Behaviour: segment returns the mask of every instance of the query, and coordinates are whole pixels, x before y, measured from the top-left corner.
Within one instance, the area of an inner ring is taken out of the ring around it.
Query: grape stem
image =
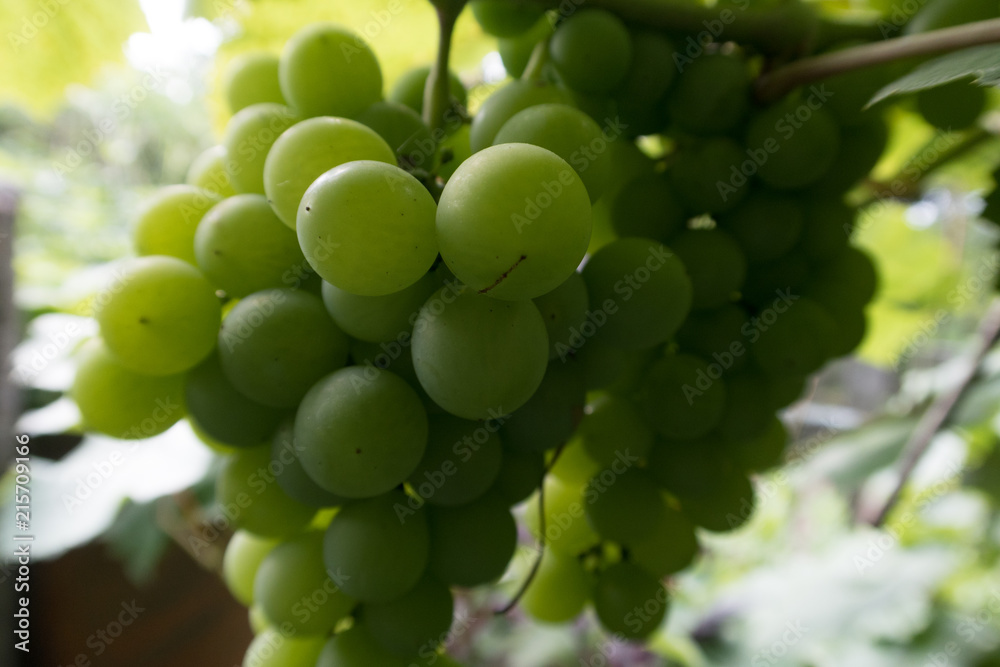
[[[449,69],[450,52],[455,24],[464,4],[464,2],[434,2],[439,22],[439,35],[437,56],[427,80],[424,95],[424,120],[433,134],[437,134],[444,126],[446,113],[451,105],[451,99]]]
[[[794,89],[832,76],[889,62],[913,57],[944,53],[980,45],[1000,42],[1000,18],[998,18],[862,45],[800,60],[778,68],[760,77],[757,82],[756,93],[758,99],[765,102],[779,99]]]
[[[542,75],[543,69],[549,58],[549,39],[544,39],[535,45],[529,60],[520,78],[526,81],[536,81],[540,79]]]
[[[922,416],[904,447],[900,472],[894,489],[881,509],[870,517],[869,523],[877,528],[884,525],[891,511],[898,501],[907,482],[920,460],[968,387],[978,374],[978,370],[983,360],[1000,334],[1000,295],[993,298],[980,324],[977,336],[977,343],[969,361],[968,367],[955,387],[949,391],[939,396]]]
[[[539,523],[538,554],[525,580],[512,598],[504,607],[495,611],[495,615],[504,615],[511,611],[519,602],[524,595],[539,571],[544,554],[546,529],[545,502],[545,479],[555,465],[569,440],[565,440],[557,447],[552,458],[544,470],[539,483]]]

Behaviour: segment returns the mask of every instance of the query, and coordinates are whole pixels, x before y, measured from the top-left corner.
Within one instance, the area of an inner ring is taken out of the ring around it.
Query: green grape
[[[646,457],[653,443],[653,432],[643,419],[639,412],[629,400],[607,394],[590,404],[590,412],[581,421],[578,432],[583,448],[594,461],[605,467],[612,466],[622,453],[642,459]]]
[[[326,282],[322,286],[323,301],[332,318],[342,330],[354,338],[368,342],[383,342],[395,340],[412,330],[416,313],[439,285],[439,281],[434,274],[429,273],[408,287],[398,292],[380,296],[362,296],[350,293]]]
[[[303,637],[285,636],[280,630],[265,627],[250,643],[242,663],[242,667],[315,667],[325,642],[324,637]]]
[[[299,457],[307,473],[323,488],[347,498],[366,498],[387,492],[402,483],[415,470],[425,451],[428,439],[428,423],[427,414],[418,394],[403,380],[390,372],[355,366],[336,371],[315,384],[303,398],[296,415],[295,440],[300,448]]]
[[[459,419],[450,415],[432,415],[429,420],[428,444],[423,457],[409,477],[409,482],[415,493],[428,503],[435,505],[451,506],[465,504],[483,495],[492,486],[500,471],[503,453],[501,439],[496,433],[498,426],[490,421],[485,424]]]
[[[454,604],[452,594],[448,587],[429,577],[425,577],[401,597],[391,601],[365,605],[363,623],[376,641],[389,651],[404,657],[418,654],[422,656],[436,649],[447,636],[453,620]]]
[[[503,144],[482,150],[465,161],[445,186],[437,210],[437,238],[444,261],[457,278],[476,291],[499,299],[514,300],[534,298],[555,289],[571,275],[585,255],[591,235],[591,209],[586,187],[570,165],[549,150],[526,144]]]
[[[583,611],[589,597],[591,587],[589,579],[579,560],[574,557],[564,556],[550,549],[544,551],[539,569],[526,590],[521,602],[523,609],[534,619],[544,623],[565,623],[576,619]]]
[[[497,134],[503,125],[518,112],[533,106],[549,103],[565,103],[570,101],[567,93],[545,82],[518,79],[510,82],[495,91],[483,102],[472,121],[470,129],[470,145],[472,152],[476,153],[492,145]]]
[[[376,102],[357,117],[359,122],[376,131],[393,150],[400,164],[410,167],[430,167],[437,150],[437,146],[430,130],[420,117],[419,113],[402,104],[391,102]]]
[[[814,301],[804,298],[799,298],[789,304],[785,313],[772,312],[771,324],[762,318],[759,337],[752,345],[751,351],[758,366],[769,375],[780,376],[792,375],[799,376],[817,371],[833,355],[834,333],[837,326],[832,317]]]
[[[724,212],[738,205],[746,196],[749,191],[749,179],[743,171],[747,163],[754,165],[735,142],[725,138],[708,139],[677,151],[672,168],[668,172],[674,191],[684,207],[691,212],[715,214]]]
[[[429,512],[430,552],[428,566],[428,572],[443,583],[461,587],[474,587],[497,580],[505,571],[514,553],[517,542],[517,530],[515,521],[503,499],[493,494],[489,493],[468,504],[455,507],[430,507]]]
[[[500,0],[472,0],[469,5],[476,20],[486,33],[498,37],[511,37],[522,34],[531,28],[544,14],[544,7],[539,5],[521,4],[514,4]]]
[[[253,104],[268,103],[287,104],[280,87],[278,74],[279,68],[279,60],[277,56],[264,52],[252,52],[239,55],[230,62],[226,68],[222,83],[223,93],[231,113],[235,113]]]
[[[204,215],[222,199],[212,192],[189,185],[172,185],[161,189],[146,205],[138,217],[133,229],[133,242],[137,255],[164,255],[178,258],[196,265],[194,242],[196,231]]]
[[[721,225],[734,236],[750,262],[761,262],[774,259],[790,251],[798,240],[804,226],[804,218],[802,210],[795,199],[764,190],[756,190],[737,207],[721,218]]]
[[[650,535],[663,514],[665,507],[659,491],[654,482],[641,471],[632,470],[619,475],[608,475],[612,481],[607,485],[604,473],[592,479],[588,486],[588,502],[586,512],[588,520],[598,534],[607,539],[626,544],[644,539]]]
[[[634,563],[622,562],[610,566],[598,576],[593,593],[594,607],[602,626],[609,632],[630,639],[639,639],[647,637],[663,623],[669,607],[669,593],[659,580],[640,566]]]
[[[671,241],[671,246],[686,267],[692,286],[692,309],[707,309],[721,306],[730,301],[742,286],[746,276],[747,262],[739,244],[727,232],[717,229],[709,230],[690,230],[682,233]]]
[[[227,158],[225,146],[218,145],[207,149],[197,156],[190,166],[186,178],[186,183],[193,186],[209,192],[219,197],[225,198],[236,194],[225,166]]]
[[[350,614],[357,602],[342,591],[336,580],[330,578],[324,567],[323,550],[324,537],[321,531],[308,531],[280,544],[267,554],[258,568],[254,582],[254,598],[274,627],[291,628],[298,635],[326,635],[338,621]]]
[[[692,312],[678,332],[676,338],[683,351],[695,353],[705,359],[721,365],[724,370],[737,370],[746,364],[747,352],[745,328],[749,321],[749,316],[744,308],[735,304],[727,304],[715,309]]]
[[[751,76],[746,63],[741,56],[724,54],[707,54],[691,62],[679,77],[670,95],[668,106],[670,117],[676,125],[686,132],[705,135],[722,134],[734,129],[738,126],[747,112],[750,93]]]
[[[403,104],[419,114],[423,113],[424,97],[427,79],[430,73],[430,66],[420,66],[407,71],[398,78],[387,97],[388,101]],[[451,97],[464,107],[467,102],[467,93],[464,86],[458,76],[453,72],[449,71],[449,86]]]
[[[280,222],[263,195],[248,194],[234,196],[217,205],[205,215],[195,234],[194,247],[198,265],[212,283],[233,297],[241,297],[268,288],[283,287],[294,283],[305,263],[296,235]]]
[[[123,366],[100,339],[93,339],[81,349],[79,363],[70,393],[80,412],[83,428],[88,431],[101,433],[115,438],[136,439],[151,437],[167,430],[183,416],[183,379],[180,375],[152,376],[139,374]]]
[[[779,189],[793,189],[805,187],[819,181],[826,175],[836,159],[840,146],[839,128],[832,115],[823,108],[814,108],[793,98],[786,100],[756,114],[749,124],[746,142],[750,151],[759,154],[763,151],[765,157],[759,160],[758,177],[768,186]]]
[[[664,577],[683,570],[691,564],[698,554],[699,546],[692,524],[683,514],[669,507],[665,507],[653,529],[645,538],[628,543],[629,554],[636,564],[657,577]]]
[[[494,493],[503,498],[509,506],[514,506],[527,499],[537,487],[544,473],[545,467],[545,461],[542,453],[525,451],[504,446],[500,469],[492,489]]]
[[[589,303],[586,284],[579,272],[574,272],[568,279],[555,289],[533,299],[541,314],[548,334],[550,360],[565,356],[571,347],[574,331],[578,332],[586,319]]]
[[[382,296],[403,290],[418,281],[431,267],[438,254],[438,245],[435,236],[435,202],[430,194],[416,178],[400,168],[380,162],[364,160],[345,164],[326,173],[313,183],[302,197],[296,227],[299,241],[309,263],[324,280],[354,294],[365,296]]]
[[[515,79],[521,78],[537,45],[551,36],[554,30],[553,22],[549,20],[547,16],[542,16],[527,30],[519,34],[509,37],[500,37],[497,41],[497,48],[507,74]]]
[[[194,366],[208,355],[213,349],[221,315],[219,302],[210,284],[198,270],[186,262],[171,257],[152,256],[128,260],[102,293],[107,296],[106,302],[97,309],[96,316],[102,336],[108,348],[125,367],[140,373],[154,375],[168,375],[182,372]]]
[[[609,344],[632,349],[646,348],[670,340],[691,309],[692,287],[682,262],[670,249],[655,241],[641,238],[627,238],[613,242],[602,248],[589,259],[582,272],[590,298],[591,311],[602,314],[604,321],[599,330],[603,340]]]
[[[874,114],[858,124],[841,127],[841,144],[835,160],[822,180],[810,189],[826,197],[832,195],[838,197],[868,175],[880,160],[888,143],[889,135],[888,125],[882,115]]]
[[[237,447],[251,447],[267,441],[274,432],[283,416],[282,411],[256,403],[239,392],[225,376],[217,354],[213,354],[187,373],[184,380],[184,401],[190,419],[209,437],[224,444]]]
[[[608,141],[601,127],[584,112],[565,104],[550,103],[534,106],[516,113],[501,127],[494,140],[494,145],[513,143],[531,144],[552,151],[570,165],[580,177],[589,194],[591,202],[595,201],[604,193],[611,167],[611,157],[607,150]]]
[[[551,467],[549,471],[551,476],[567,484],[579,486],[584,486],[596,475],[601,472],[601,465],[590,456],[579,437],[574,437],[563,448],[557,460],[550,459]]]
[[[239,391],[256,402],[273,407],[294,407],[318,379],[346,363],[350,340],[332,321],[319,298],[299,290],[273,289],[257,292],[243,299],[232,308],[223,322],[218,336],[220,360],[227,378]]]
[[[339,506],[347,503],[345,499],[320,487],[306,472],[299,457],[301,449],[296,443],[294,435],[294,419],[286,419],[275,432],[271,444],[271,469],[280,487],[291,497],[301,503],[313,507],[322,508]]]
[[[393,654],[382,646],[372,635],[364,623],[357,623],[349,629],[338,633],[326,643],[314,667],[411,667],[411,660],[403,659]]]
[[[641,31],[631,33],[633,52],[632,64],[623,82],[615,92],[615,96],[620,105],[624,102],[635,104],[654,104],[663,98],[674,81],[677,71],[673,58],[675,51],[674,45],[666,38],[655,32]]]
[[[601,9],[579,9],[560,24],[552,37],[549,48],[552,60],[567,86],[579,92],[593,94],[609,94],[622,83],[629,71],[633,59],[631,37],[624,23],[612,13]]]
[[[803,289],[804,294],[827,308],[835,308],[837,304],[860,306],[872,301],[878,286],[878,278],[875,267],[871,259],[866,253],[855,247],[849,246],[830,261],[815,267],[808,282]]]
[[[382,97],[382,75],[376,56],[362,39],[351,31],[332,23],[319,22],[311,24],[295,33],[286,44],[279,63],[279,79],[282,92],[291,105],[306,117],[327,116],[354,117]]]
[[[605,390],[610,393],[625,395],[633,391],[647,368],[657,353],[658,347],[652,347],[636,350],[629,350],[607,343],[599,332],[584,340],[573,356],[583,363],[587,391]],[[592,331],[585,328],[586,324],[581,328],[584,333]]]
[[[442,140],[439,146],[439,158],[438,175],[445,183],[449,180],[460,165],[472,155],[470,144],[470,132],[468,124],[462,124],[454,133]]]
[[[784,295],[798,295],[802,287],[808,279],[810,263],[804,254],[794,250],[776,259],[751,265],[742,290],[742,296],[744,301],[762,308],[770,307],[776,299],[782,299]]]
[[[272,538],[287,538],[299,532],[310,522],[315,514],[315,509],[300,503],[288,496],[275,481],[270,469],[270,446],[264,445],[237,451],[226,459],[216,480],[216,498],[226,519],[236,527],[250,532],[258,536]]]
[[[348,504],[335,515],[326,532],[324,547],[324,558],[327,569],[340,584],[345,593],[366,603],[391,601],[400,597],[415,586],[423,574],[428,563],[429,537],[427,518],[423,510],[409,510],[407,496],[400,491],[392,491],[386,494]]]
[[[545,326],[537,308],[531,301],[503,302],[469,292],[458,293],[447,287],[434,294],[423,306],[415,325],[412,340],[413,363],[420,383],[435,402],[450,413],[468,419],[486,419],[508,414],[525,404],[542,382],[548,359],[548,344]]]
[[[916,95],[917,109],[926,121],[940,130],[951,132],[963,130],[971,127],[986,109],[987,101],[985,89],[976,84],[966,80],[959,80],[932,88],[919,91]]]
[[[802,395],[807,382],[808,378],[803,376],[793,376],[775,377],[770,378],[769,395],[772,405],[775,409],[788,406],[798,400]]]
[[[222,567],[222,577],[228,589],[235,599],[248,608],[253,604],[254,579],[262,561],[279,543],[275,540],[262,538],[246,531],[238,530],[233,535],[225,548]]]
[[[741,373],[726,376],[726,403],[718,431],[725,439],[744,439],[757,437],[768,429],[773,409],[769,392],[769,379],[756,373]]]
[[[657,432],[666,437],[681,439],[692,439],[705,435],[718,425],[723,414],[726,401],[726,384],[721,378],[721,368],[716,364],[711,365],[695,355],[678,354],[662,358],[649,369],[640,390],[639,405],[649,423]]]
[[[782,461],[788,438],[788,434],[782,422],[775,415],[771,414],[767,416],[766,424],[763,431],[751,437],[728,440],[725,444],[725,453],[741,470],[757,472],[762,472],[779,465]]]
[[[506,420],[502,428],[502,436],[513,448],[542,452],[560,445],[571,437],[582,417],[585,400],[585,379],[582,365],[574,361],[567,362],[553,361],[549,365],[542,382],[532,397]]]
[[[599,543],[600,537],[591,526],[586,517],[585,511],[589,508],[585,494],[588,489],[582,484],[566,483],[552,476],[548,476],[545,481],[545,528],[543,540],[539,514],[539,495],[534,496],[525,507],[525,523],[536,539],[544,542],[546,547],[566,556],[574,557]]]
[[[301,201],[308,188],[321,176],[336,167],[358,160],[373,160],[396,166],[396,155],[392,148],[372,129],[359,122],[343,118],[320,117],[306,120],[293,125],[275,141],[263,166],[263,184],[270,204],[280,220],[294,230]]]
[[[756,503],[753,486],[746,475],[733,471],[723,475],[717,474],[711,485],[713,492],[682,500],[682,509],[687,517],[698,526],[714,532],[727,532],[740,527],[752,516]]]
[[[804,223],[798,246],[811,262],[820,263],[834,258],[847,247],[850,234],[854,224],[855,210],[843,203],[841,199],[836,197],[820,198],[810,197],[801,202]]]
[[[651,238],[665,243],[678,232],[682,230],[688,217],[670,183],[662,175],[649,173],[642,175],[624,185],[612,199],[611,221],[615,231],[619,237],[634,237]]]
[[[264,103],[249,106],[240,111],[232,117],[227,125],[223,141],[227,156],[226,169],[233,187],[237,192],[244,193],[265,194],[265,163],[269,153],[279,136],[298,122],[297,114],[291,108],[273,103]]]

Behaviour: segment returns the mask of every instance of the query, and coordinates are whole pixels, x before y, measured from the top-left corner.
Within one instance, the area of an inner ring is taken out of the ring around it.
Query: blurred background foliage
[[[1000,527],[996,510],[1000,489],[1000,352],[988,355],[983,372],[918,467],[883,530],[857,520],[883,501],[893,485],[898,457],[920,411],[954,384],[980,318],[995,291],[997,227],[979,217],[1000,157],[997,111],[985,119],[986,139],[941,167],[936,156],[962,138],[939,134],[904,104],[891,110],[891,146],[856,201],[869,203],[860,211],[854,241],[874,255],[881,277],[879,297],[869,310],[870,330],[857,358],[836,363],[815,380],[808,395],[784,415],[795,438],[786,467],[757,479],[761,499],[751,522],[733,534],[706,537],[704,557],[672,582],[674,612],[648,651],[607,643],[590,620],[559,629],[530,624],[517,614],[482,625],[457,638],[453,653],[471,664],[562,665],[793,665],[802,667],[987,665],[1000,643]],[[69,322],[78,321],[80,333],[38,372],[11,379],[22,387],[26,410],[18,429],[40,435],[73,432],[76,417],[67,401],[55,400],[72,378],[72,350],[94,331],[81,316],[106,262],[129,254],[128,225],[146,196],[160,185],[181,182],[193,157],[217,141],[227,116],[217,88],[221,70],[238,53],[259,48],[277,53],[290,34],[312,20],[338,20],[362,34],[380,57],[388,87],[403,70],[432,60],[436,37],[435,13],[425,0],[5,0],[0,6],[0,24],[8,49],[0,82],[0,177],[22,195],[16,230],[16,297],[26,338],[13,357],[21,368]],[[215,458],[183,424],[127,453],[128,473],[97,489],[77,513],[66,511],[66,497],[94,463],[121,449],[119,442],[90,436],[61,460],[38,459],[35,474],[39,552],[51,558],[101,535],[137,581],[149,578],[173,531],[156,514],[156,500],[192,487],[204,497]],[[458,24],[452,65],[469,87],[503,77],[493,39],[484,36],[467,11]],[[908,2],[822,0],[822,10],[837,16],[890,17]],[[531,563],[527,546],[506,579],[511,591]],[[886,199],[877,193],[899,181],[914,195],[906,201]],[[496,604],[483,593],[465,600],[472,609]]]

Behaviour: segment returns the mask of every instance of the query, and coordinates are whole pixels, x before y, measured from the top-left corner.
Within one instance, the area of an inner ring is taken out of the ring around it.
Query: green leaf
[[[922,64],[903,77],[883,87],[868,103],[867,108],[893,95],[912,93],[970,77],[980,86],[1000,86],[1000,45],[992,44],[973,47],[945,55]]]
[[[4,74],[0,79],[0,99],[13,102],[34,113],[50,113],[63,98],[66,86],[74,83],[90,85],[103,64],[124,61],[123,44],[132,33],[149,29],[137,0],[64,0],[42,3],[32,0],[4,0],[0,5],[0,30],[5,42]]]

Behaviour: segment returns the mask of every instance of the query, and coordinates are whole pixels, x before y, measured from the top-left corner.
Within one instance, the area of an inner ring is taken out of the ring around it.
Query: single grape
[[[429,507],[428,520],[430,535],[430,553],[427,571],[443,583],[461,587],[474,587],[497,580],[505,571],[515,551],[517,540],[516,523],[503,499],[493,494],[487,494],[470,503],[455,507]]]
[[[640,176],[624,185],[613,198],[611,212],[611,221],[615,231],[619,237],[635,237],[650,238],[665,243],[682,230],[688,217],[669,181],[661,175],[649,173]]]
[[[536,539],[544,542],[546,547],[566,556],[573,557],[598,544],[601,538],[595,531],[586,517],[589,495],[585,495],[589,490],[584,484],[568,483],[549,475],[545,481],[545,527],[543,540],[539,508],[539,496],[535,495],[525,507],[525,523]]]
[[[263,168],[263,182],[269,203],[283,223],[295,230],[300,203],[307,189],[321,176],[336,167],[358,160],[372,160],[396,165],[396,153],[376,131],[358,122],[343,118],[319,117],[296,123],[274,142]]]
[[[824,262],[835,257],[847,247],[854,221],[856,211],[835,197],[819,198],[811,197],[803,200],[801,205],[804,223],[798,246],[806,256],[814,263]]]
[[[610,483],[605,485],[605,474],[600,475],[591,480],[588,486],[588,503],[586,507],[586,517],[596,532],[606,539],[626,544],[648,538],[666,510],[658,488],[643,471],[633,470],[612,477]]]
[[[184,401],[191,420],[208,436],[224,444],[237,447],[251,447],[269,440],[283,417],[281,410],[256,403],[238,391],[225,376],[217,354],[213,354],[187,373],[184,380]]]
[[[765,156],[760,159],[757,175],[768,186],[778,189],[792,189],[801,188],[820,181],[834,164],[840,148],[840,133],[836,122],[831,114],[822,107],[815,107],[791,97],[756,114],[749,124],[746,141],[749,150],[759,154],[762,150]]]
[[[501,432],[505,442],[518,449],[542,452],[556,447],[569,439],[575,430],[582,416],[585,399],[585,379],[583,365],[575,361],[564,362],[554,361],[549,364],[544,378],[533,396],[504,421]]]
[[[394,151],[398,161],[401,166],[430,168],[437,151],[437,145],[430,130],[417,112],[402,104],[391,102],[376,102],[357,117],[358,121],[377,132]]]
[[[226,520],[232,525],[261,537],[274,538],[287,538],[299,532],[310,522],[315,514],[315,509],[295,501],[285,493],[277,483],[270,469],[270,446],[264,445],[252,448],[241,449],[226,459],[216,480],[216,499]]]
[[[702,358],[721,365],[724,370],[736,370],[745,365],[747,358],[747,338],[749,318],[748,314],[742,306],[735,304],[727,304],[715,309],[692,312],[678,332],[676,338],[683,351],[695,353]]]
[[[295,33],[286,44],[279,63],[279,79],[282,92],[291,105],[306,117],[327,116],[354,117],[382,97],[382,75],[377,58],[368,45],[355,33],[336,24],[321,22],[311,24]]]
[[[803,288],[803,294],[813,299],[825,307],[835,307],[838,302],[847,305],[861,306],[871,301],[876,293],[878,286],[878,276],[871,258],[863,251],[853,246],[850,246],[829,261],[815,267],[807,283]]]
[[[735,237],[749,262],[763,262],[777,258],[791,250],[798,240],[805,223],[802,210],[795,199],[765,190],[759,189],[753,192],[737,207],[720,218],[721,225]]]
[[[386,494],[348,504],[335,515],[326,532],[324,546],[324,560],[331,577],[338,582],[345,593],[364,602],[384,602],[399,598],[417,584],[424,572],[428,561],[429,539],[427,519],[423,510],[409,510],[406,495],[400,491],[392,491]]]
[[[638,238],[629,238],[616,241],[604,247],[591,257],[582,272],[590,298],[591,312],[601,313],[600,332],[604,341],[610,344],[631,349],[646,348],[669,340],[678,329],[690,310],[692,295],[691,284],[682,262],[670,249],[653,240]]]
[[[604,192],[611,167],[611,157],[607,150],[608,140],[601,127],[584,112],[565,104],[550,103],[534,106],[519,112],[513,116],[501,127],[494,140],[494,145],[513,143],[523,143],[535,145],[553,152],[570,165],[580,177],[586,187],[592,202],[597,200]]]
[[[721,368],[693,355],[679,354],[668,356],[655,363],[649,370],[640,389],[639,405],[649,423],[657,432],[666,437],[681,439],[692,439],[705,435],[717,426],[722,417],[726,401],[726,384],[721,377]]]
[[[300,290],[274,289],[257,292],[241,300],[227,315],[218,334],[218,346],[221,363],[227,378],[239,391],[256,402],[273,407],[285,408],[297,405],[311,386],[328,373],[344,365],[348,357],[349,339],[332,321],[318,297]]]
[[[518,79],[510,82],[493,92],[482,104],[473,119],[470,129],[470,147],[474,154],[492,145],[497,134],[503,125],[518,112],[540,104],[551,103],[569,103],[569,97],[567,93],[545,82]]]
[[[227,153],[226,170],[233,187],[238,193],[265,194],[265,165],[269,152],[279,137],[299,121],[296,112],[286,106],[270,103],[250,105],[240,111],[229,120],[222,143]]]
[[[544,623],[565,623],[576,619],[583,611],[590,596],[591,584],[586,572],[577,558],[563,555],[548,548],[543,553],[540,567],[527,589],[521,601],[521,605],[528,614],[535,619]]]
[[[881,114],[872,114],[864,121],[857,124],[841,127],[841,146],[833,163],[823,178],[806,193],[807,198],[814,191],[825,197],[840,197],[871,172],[883,155],[889,139],[889,126]]]
[[[614,93],[619,105],[639,104],[651,105],[662,99],[676,78],[677,68],[674,62],[675,47],[672,42],[659,33],[647,31],[640,31],[631,33],[633,53],[632,63],[628,72],[621,84]]]
[[[579,330],[586,318],[589,302],[586,284],[579,272],[574,272],[566,281],[552,291],[532,299],[541,314],[547,330],[549,343],[549,360],[565,356],[572,346],[571,341],[575,331],[578,335]]]
[[[323,488],[347,498],[366,498],[387,492],[402,483],[415,470],[425,451],[428,437],[427,415],[418,395],[405,381],[390,372],[355,366],[336,371],[315,384],[303,398],[296,415],[295,440],[300,448],[299,457],[307,473]]]
[[[280,544],[265,556],[256,573],[254,583],[254,599],[260,606],[268,620],[276,627],[288,628],[300,635],[326,635],[337,622],[351,613],[357,602],[343,592],[338,582],[326,572],[323,557],[323,532],[307,531]]]
[[[410,475],[408,480],[415,493],[432,505],[452,506],[465,504],[483,495],[492,486],[500,471],[503,453],[502,441],[497,434],[498,424],[491,422],[479,423],[460,419],[449,415],[432,415],[429,420],[428,444],[423,457]]]
[[[549,20],[547,16],[542,16],[527,30],[519,34],[509,37],[500,37],[497,41],[497,49],[500,55],[507,74],[516,79],[522,76],[537,45],[551,36],[554,30],[553,22]]]
[[[263,289],[292,286],[306,265],[296,237],[275,215],[264,196],[249,194],[234,196],[217,205],[206,214],[195,234],[194,247],[198,265],[212,283],[233,297],[243,297]]]
[[[836,323],[830,315],[814,301],[804,298],[796,298],[787,308],[785,312],[773,312],[770,322],[765,318],[761,319],[759,339],[752,341],[751,350],[757,365],[769,375],[780,376],[792,375],[799,376],[815,372],[832,356]]]
[[[780,420],[772,414],[767,416],[766,425],[763,431],[752,437],[727,440],[725,444],[725,453],[739,468],[746,471],[763,472],[781,464],[788,440],[788,433]]]
[[[512,37],[523,33],[533,26],[544,14],[545,8],[539,5],[523,4],[514,4],[500,0],[472,0],[469,5],[476,20],[486,33],[498,37]]]
[[[441,141],[438,154],[438,175],[445,183],[449,180],[460,165],[472,155],[470,144],[470,132],[468,124],[461,124],[455,132]]]
[[[590,405],[590,411],[581,421],[578,432],[583,448],[594,461],[605,467],[612,466],[622,453],[642,459],[646,457],[653,444],[653,433],[631,401],[610,394],[599,398]]]
[[[545,469],[545,461],[542,453],[525,451],[504,446],[500,470],[491,491],[504,499],[509,506],[514,506],[525,500],[532,494],[539,484]]]
[[[717,53],[704,55],[691,62],[681,73],[670,94],[668,108],[671,120],[684,131],[696,134],[709,135],[723,134],[737,127],[747,112],[751,80],[747,64],[741,56]]]
[[[251,52],[237,56],[226,67],[222,83],[223,93],[231,113],[235,113],[253,104],[268,103],[287,104],[280,87],[278,74],[279,68],[279,60],[277,56],[264,52]]]
[[[716,137],[708,139],[677,151],[672,168],[668,172],[674,191],[684,207],[690,212],[715,214],[724,212],[738,205],[746,196],[749,191],[749,178],[744,171],[748,164],[756,168],[755,164],[736,143],[728,139]]]
[[[318,485],[306,472],[299,457],[302,447],[296,443],[294,435],[294,419],[289,418],[283,421],[275,432],[271,442],[271,469],[280,487],[291,497],[301,503],[311,507],[324,508],[339,506],[346,503],[347,499],[332,493]]]
[[[381,296],[362,296],[350,293],[326,282],[322,286],[323,301],[332,318],[342,330],[354,338],[369,342],[383,342],[393,340],[411,332],[418,312],[427,299],[439,287],[439,281],[433,274],[429,273],[410,286],[398,292]]]
[[[685,569],[694,561],[699,551],[699,545],[692,524],[684,515],[670,507],[665,507],[652,531],[644,539],[634,540],[627,545],[630,556],[637,564],[650,573],[658,577],[664,577]]]
[[[387,97],[388,101],[403,104],[419,114],[423,112],[424,98],[427,79],[430,73],[430,66],[421,66],[409,70],[401,75],[393,86]],[[467,93],[464,86],[458,76],[453,72],[449,71],[449,88],[453,99],[463,106],[467,103]]]
[[[246,531],[238,530],[233,535],[226,546],[223,559],[222,570],[223,579],[228,589],[235,599],[245,606],[250,607],[253,603],[253,589],[256,573],[262,561],[279,543],[275,540],[260,537]]]
[[[670,594],[658,579],[635,563],[622,562],[610,566],[598,576],[593,593],[594,607],[602,626],[609,632],[630,639],[640,639],[648,636],[663,623],[670,605]]]
[[[363,623],[376,641],[389,651],[403,657],[419,654],[424,655],[435,650],[448,635],[453,620],[454,602],[449,588],[430,577],[425,577],[401,597],[387,602],[367,604],[364,609]]]
[[[213,288],[200,272],[189,264],[175,258],[162,256],[149,256],[126,261],[102,293],[108,296],[106,302],[97,309],[96,316],[102,336],[108,348],[124,366],[137,372],[153,375],[168,375],[183,372],[203,360],[213,349],[221,315],[221,309]]]
[[[191,164],[186,176],[186,183],[211,193],[221,198],[229,197],[236,194],[226,168],[227,155],[225,147],[220,144],[207,149],[197,156]]]
[[[579,92],[593,94],[609,94],[622,83],[629,71],[633,59],[631,37],[623,22],[616,15],[601,9],[579,9],[558,26],[550,43],[551,57],[560,75],[569,87]]]
[[[682,233],[671,241],[671,247],[684,264],[690,278],[692,287],[692,309],[707,309],[721,306],[730,301],[742,286],[746,276],[747,266],[746,258],[739,244],[725,231],[713,229],[711,230],[690,230]]]
[[[935,87],[919,91],[916,95],[917,108],[926,121],[940,130],[951,132],[959,131],[971,127],[986,109],[987,101],[985,89],[976,84],[966,80],[959,80]]]
[[[421,384],[434,401],[450,413],[468,419],[487,419],[509,414],[526,403],[542,382],[548,359],[548,342],[544,324],[537,308],[531,301],[503,302],[465,291],[458,293],[447,286],[433,295],[424,305],[414,327],[412,349],[414,366]]]
[[[585,186],[571,166],[549,150],[526,144],[503,144],[482,150],[465,161],[445,186],[437,210],[437,237],[443,259],[456,276],[473,290],[499,299],[518,300],[539,296],[556,288],[572,274],[585,254],[591,236],[590,201]]]
[[[101,433],[115,438],[136,439],[151,437],[167,430],[184,415],[183,400],[183,377],[178,375],[154,376],[139,374],[125,367],[100,339],[92,339],[81,350],[75,377],[69,393],[80,411],[83,429]]]
[[[402,169],[380,162],[364,160],[345,164],[326,173],[313,183],[302,197],[296,227],[300,244],[310,264],[323,279],[349,292],[364,296],[381,296],[400,291],[416,283],[431,267],[438,253],[438,245],[435,235],[435,203],[433,198],[417,179]]]
[[[315,667],[326,640],[322,637],[308,637],[286,636],[278,629],[264,628],[251,642],[243,659],[242,667]]]
[[[410,667],[411,660],[398,657],[383,647],[372,635],[364,623],[357,623],[350,628],[337,634],[326,642],[314,667],[367,667],[371,666],[386,667]]]
[[[164,255],[178,258],[196,265],[194,242],[196,231],[203,217],[214,206],[222,200],[212,192],[188,185],[172,185],[161,189],[146,205],[138,217],[133,228],[133,242],[137,255]]]
[[[802,395],[807,383],[807,377],[791,375],[792,376],[776,377],[770,378],[769,395],[772,405],[776,409],[790,405],[799,399]]]

